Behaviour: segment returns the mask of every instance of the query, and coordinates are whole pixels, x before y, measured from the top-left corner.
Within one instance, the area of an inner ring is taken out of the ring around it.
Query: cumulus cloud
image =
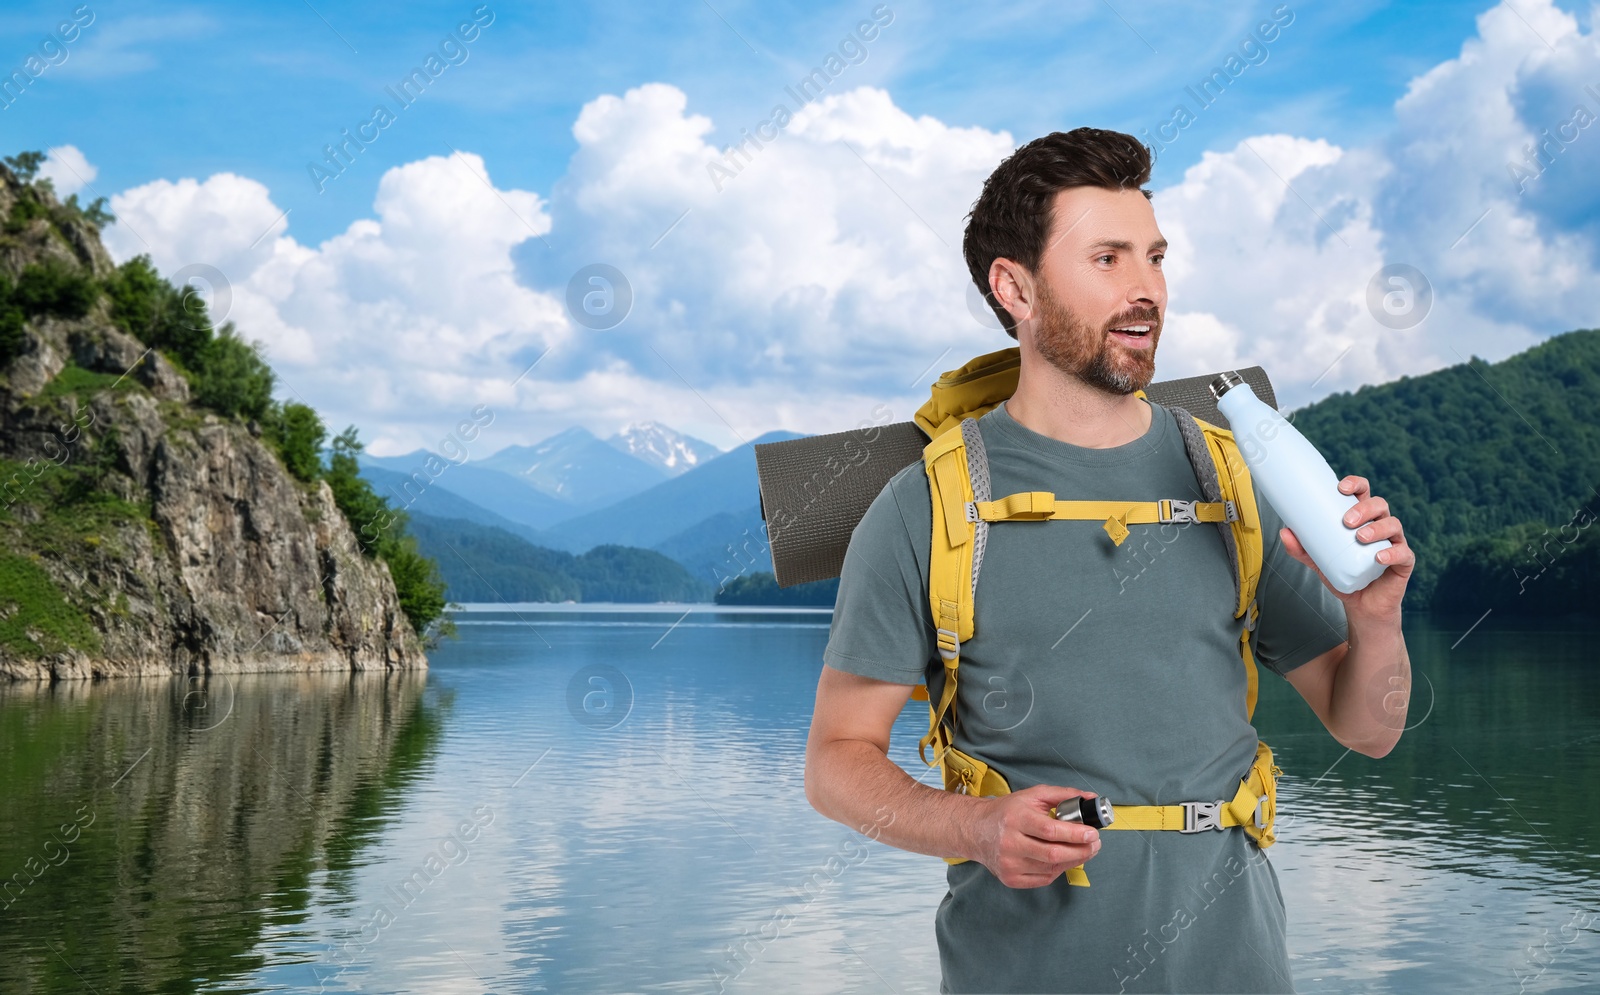
[[[1158,192],[1154,201],[1158,222],[1173,245],[1168,254],[1169,323],[1158,359],[1159,377],[1189,376],[1236,366],[1263,365],[1281,393],[1316,379],[1338,359],[1339,381],[1388,379],[1377,351],[1386,331],[1365,310],[1365,283],[1383,264],[1369,206],[1373,164],[1323,141],[1268,134],[1247,139],[1226,153],[1206,153],[1177,186]]]
[[[635,289],[637,313],[597,346],[658,377],[665,361],[697,388],[733,403],[738,392],[750,387],[757,407],[740,415],[752,429],[774,427],[761,411],[760,398],[793,397],[814,389],[825,399],[847,391],[902,391],[946,347],[983,346],[982,331],[964,307],[965,268],[959,251],[963,218],[992,167],[1015,146],[1010,135],[908,116],[883,90],[863,87],[799,107],[781,128],[769,127],[768,140],[728,155],[705,140],[712,122],[686,112],[685,94],[666,84],[650,84],[587,104],[573,129],[580,148],[553,200],[553,252],[529,264],[528,279],[537,285],[557,285],[583,263],[600,258],[624,271]]]
[[[1388,235],[1395,251],[1434,261],[1439,279],[1455,285],[1478,312],[1507,323],[1526,322],[1544,332],[1580,316],[1595,317],[1595,238],[1600,220],[1600,197],[1593,180],[1600,172],[1600,127],[1570,127],[1571,142],[1545,141],[1582,107],[1591,121],[1600,120],[1600,35],[1581,33],[1573,17],[1546,3],[1495,6],[1478,17],[1478,36],[1465,42],[1459,55],[1416,79],[1396,106],[1396,125],[1384,151],[1396,168],[1379,204],[1395,221]],[[1523,166],[1521,179],[1515,177],[1514,164]]]
[[[98,171],[77,147],[72,144],[48,148],[46,161],[40,166],[39,176],[50,180],[58,196],[63,199],[80,192],[97,177]]]
[[[165,274],[199,262],[218,267],[232,284],[231,320],[266,347],[285,384],[341,424],[346,417],[370,426],[376,452],[428,443],[474,403],[504,404],[527,412],[516,443],[580,422],[604,433],[633,420],[654,419],[730,446],[778,426],[818,431],[882,418],[875,408],[889,400],[896,418],[906,418],[940,354],[996,348],[1010,341],[976,322],[965,307],[960,222],[990,168],[1015,145],[1010,136],[908,116],[882,90],[860,89],[809,105],[718,190],[706,167],[724,154],[707,140],[710,119],[688,113],[685,93],[666,84],[650,84],[586,104],[573,127],[580,147],[548,203],[532,192],[494,189],[478,156],[436,157],[389,170],[381,182],[373,213],[318,247],[303,246],[288,234],[293,224],[260,183],[232,174],[147,184],[114,197],[112,208],[126,224],[106,235],[118,259],[148,251]],[[614,330],[582,328],[566,310],[567,283],[578,270],[598,260],[620,269],[633,289],[633,312]],[[510,381],[549,346],[558,347],[512,392]]]
[[[493,187],[489,165],[473,154],[427,158],[386,172],[370,216],[318,246],[301,245],[266,187],[236,174],[150,183],[112,199],[128,230],[106,232],[118,258],[148,250],[166,273],[195,262],[217,266],[233,285],[232,320],[264,343],[287,385],[339,424],[360,422],[380,453],[432,443],[473,404],[509,411],[503,444],[530,441],[577,422],[604,434],[631,420],[657,420],[727,446],[774,428],[838,431],[887,409],[907,419],[933,374],[1012,341],[971,314],[960,247],[964,218],[991,169],[1018,144],[1010,134],[909,115],[875,86],[837,92],[802,106],[779,91],[786,112],[741,129],[742,151],[716,148],[711,119],[692,112],[684,91],[663,82],[589,101],[573,123],[576,153],[548,195]],[[1518,185],[1509,166],[1586,104],[1600,120],[1600,47],[1568,14],[1529,0],[1516,15],[1501,6],[1485,13],[1458,56],[1418,77],[1395,107],[1395,128],[1369,147],[1341,148],[1313,132],[1257,134],[1229,149],[1208,151],[1154,201],[1158,222],[1173,244],[1167,264],[1171,306],[1157,376],[1174,377],[1257,363],[1268,367],[1285,405],[1454,363],[1472,353],[1497,359],[1565,329],[1596,323],[1594,246],[1600,198],[1590,179],[1600,161],[1600,128],[1570,127],[1532,179]],[[628,319],[603,331],[574,320],[565,303],[572,276],[596,261],[620,269],[634,294]],[[1432,284],[1434,304],[1425,321],[1400,329],[1379,322],[1369,301],[1375,276],[1396,262],[1418,267]]]
[[[1206,153],[1177,186],[1157,193],[1157,219],[1176,244],[1169,261],[1170,323],[1158,365],[1158,376],[1192,375],[1236,362],[1266,366],[1287,406],[1303,404],[1332,391],[1424,372],[1477,355],[1495,360],[1536,344],[1550,334],[1597,324],[1595,239],[1600,222],[1600,193],[1591,181],[1600,168],[1600,129],[1569,125],[1565,142],[1547,142],[1523,184],[1515,180],[1515,165],[1584,107],[1600,121],[1600,39],[1547,2],[1489,9],[1477,20],[1478,36],[1464,42],[1460,54],[1416,78],[1395,107],[1395,127],[1371,148],[1343,150],[1317,139],[1284,135],[1251,137],[1225,153]],[[1383,266],[1400,263],[1418,268],[1430,283],[1434,304],[1423,323],[1395,330],[1378,322],[1368,304],[1368,285]]]
[[[459,156],[433,157],[388,170],[380,182],[372,218],[357,220],[344,232],[313,248],[286,234],[290,220],[259,182],[224,172],[204,180],[159,181],[116,195],[111,206],[121,223],[106,229],[107,245],[118,260],[146,252],[168,276],[192,265],[219,270],[232,294],[226,319],[263,344],[286,389],[324,412],[335,427],[356,421],[379,452],[435,441],[478,403],[511,407],[531,402],[533,380],[512,388],[518,372],[570,332],[559,301],[520,284],[512,271],[511,248],[549,229],[542,200],[532,192],[494,189],[481,157],[466,153]]]

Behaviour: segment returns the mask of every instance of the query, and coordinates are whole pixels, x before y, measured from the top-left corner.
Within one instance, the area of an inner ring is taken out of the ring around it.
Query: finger
[[[1028,804],[1028,811],[1035,813],[1051,821],[1055,821],[1055,816],[1051,814],[1051,809],[1058,809],[1065,803],[1069,803],[1078,798],[1097,798],[1094,792],[1069,787],[1049,785],[1037,785],[1014,793],[1010,797],[1024,799]]]
[[[1314,565],[1305,549],[1291,529],[1285,527],[1280,530],[1280,538],[1286,551],[1296,560],[1308,566]]]
[[[1356,538],[1362,542],[1373,542],[1383,539],[1387,539],[1392,543],[1397,545],[1404,542],[1403,528],[1399,519],[1392,517],[1385,517],[1365,525],[1356,531]]]
[[[1380,550],[1376,555],[1377,561],[1392,567],[1402,568],[1402,572],[1408,572],[1415,563],[1415,553],[1413,548],[1405,544],[1396,544],[1386,549]]]
[[[1023,834],[1035,840],[1047,843],[1079,845],[1089,845],[1098,839],[1098,831],[1095,827],[1073,822],[1064,821],[1047,816],[1043,816],[1036,819],[1032,818],[1019,822],[1018,827]]]
[[[1304,548],[1298,539],[1291,530],[1286,527],[1280,530],[1280,537],[1287,552],[1296,560],[1312,570],[1316,575],[1337,597],[1344,597],[1327,580],[1326,576]]]
[[[1357,475],[1348,475],[1340,481],[1339,488],[1342,493],[1353,494],[1359,499],[1365,497],[1371,488],[1367,479]]]
[[[1389,507],[1387,501],[1380,497],[1370,496],[1359,501],[1347,511],[1344,517],[1344,522],[1347,526],[1354,527],[1364,522],[1378,519],[1389,515]]]
[[[1036,806],[1039,811],[1044,811],[1070,799],[1084,797],[1092,798],[1097,796],[1094,792],[1070,787],[1050,785],[1037,785],[1014,793],[1012,797],[1023,797],[1044,803]]]
[[[1042,872],[1053,866],[1074,866],[1087,860],[1099,851],[1099,841],[1089,845],[1074,845],[1062,843],[1048,843],[1025,836],[1012,853],[1018,860],[1023,862],[1025,871]]]

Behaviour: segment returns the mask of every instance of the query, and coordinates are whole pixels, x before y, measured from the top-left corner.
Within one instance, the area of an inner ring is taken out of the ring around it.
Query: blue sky
[[[257,178],[294,210],[294,231],[302,241],[319,242],[369,212],[383,168],[440,152],[445,142],[484,154],[505,185],[547,192],[576,150],[570,126],[586,101],[651,81],[670,81],[719,126],[710,136],[719,146],[737,139],[737,127],[763,117],[783,88],[803,76],[875,3],[678,3],[490,4],[495,20],[469,48],[468,62],[453,68],[360,165],[319,194],[307,178],[306,162],[322,160],[320,148],[367,115],[381,95],[477,6],[472,3],[296,3],[183,6],[147,3],[90,3],[94,18],[64,63],[51,69],[3,116],[9,150],[75,144],[102,172],[94,185],[110,193],[155,180],[230,171]],[[1172,14],[1147,5],[1085,3],[1015,6],[1020,13],[996,20],[992,4],[889,4],[896,18],[845,82],[887,87],[907,113],[1029,137],[1082,124],[1137,133],[1162,121],[1184,86],[1213,67],[1274,4],[1241,5],[1232,13]],[[1363,142],[1389,125],[1391,107],[1412,77],[1456,54],[1482,3],[1293,4],[1294,20],[1251,80],[1159,157],[1154,185],[1174,183],[1202,152],[1301,118],[1318,122],[1317,135],[1342,145]],[[75,3],[8,4],[0,29],[5,69],[16,68]]]
[[[904,419],[937,371],[1011,342],[965,313],[960,220],[986,174],[1010,148],[1042,133],[1086,124],[1147,135],[1266,18],[1285,22],[1275,40],[1157,158],[1157,219],[1173,242],[1169,322],[1158,377],[1262,361],[1293,402],[1446,365],[1470,353],[1498,359],[1562,330],[1597,325],[1593,274],[1599,139],[1587,127],[1520,193],[1507,170],[1522,140],[1567,120],[1578,103],[1600,115],[1600,60],[1591,7],[1543,2],[1399,4],[1008,4],[816,3],[362,4],[315,1],[273,4],[11,3],[0,17],[0,68],[19,68],[65,20],[89,23],[0,113],[6,151],[58,149],[57,186],[111,198],[122,222],[105,233],[117,259],[148,250],[165,273],[202,265],[228,283],[229,317],[266,348],[286,385],[338,424],[355,421],[380,452],[424,446],[478,402],[505,412],[497,445],[532,441],[578,423],[605,435],[628,421],[655,419],[727,447],[771,429],[844,429],[882,402]],[[704,168],[716,152],[762,119],[864,19],[882,24],[806,113],[719,194]],[[393,86],[474,13],[484,26],[447,68],[320,192],[307,167],[372,113]],[[1421,325],[1391,330],[1362,312],[1369,277],[1393,262],[1417,266],[1430,279],[1435,309]],[[634,290],[633,312],[615,329],[582,328],[563,305],[570,276],[597,261],[621,268]]]

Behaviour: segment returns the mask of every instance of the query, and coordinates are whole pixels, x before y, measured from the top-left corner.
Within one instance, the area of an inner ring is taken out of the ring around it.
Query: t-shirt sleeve
[[[926,588],[925,548],[920,557],[917,550],[930,544],[931,501],[922,464],[916,463],[897,473],[875,498],[852,533],[844,560],[823,663],[839,670],[891,683],[916,684],[924,682],[926,666],[938,650]]]
[[[1347,620],[1343,605],[1315,571],[1289,556],[1279,534],[1284,522],[1259,490],[1255,492],[1263,526],[1264,562],[1258,589],[1259,619],[1255,648],[1256,661],[1282,676],[1347,640]]]

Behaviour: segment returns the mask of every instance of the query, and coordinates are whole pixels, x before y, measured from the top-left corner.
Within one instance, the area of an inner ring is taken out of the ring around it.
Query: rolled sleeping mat
[[[912,463],[920,463],[928,437],[914,422],[909,421],[754,446],[761,506],[777,584],[782,587],[839,576],[850,536],[870,504],[893,475]],[[1185,408],[1197,418],[1228,428],[1227,420],[1218,410],[1208,386],[1218,373],[1151,383],[1144,391],[1149,399],[1164,406]],[[1272,408],[1277,406],[1271,383],[1262,367],[1234,370],[1250,384],[1258,397]]]

